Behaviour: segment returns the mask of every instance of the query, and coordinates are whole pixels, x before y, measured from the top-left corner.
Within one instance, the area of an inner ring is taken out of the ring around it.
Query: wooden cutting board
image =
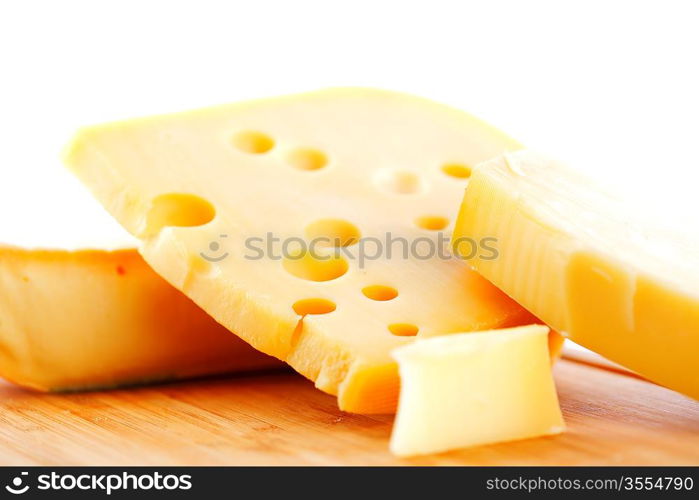
[[[316,390],[310,382],[290,372],[262,373],[130,389],[70,395],[38,394],[0,383],[0,464],[56,465],[319,464],[387,465],[392,464],[482,464],[495,465],[540,464],[555,465],[578,464],[699,464],[699,403],[635,377],[585,364],[562,359],[554,370],[568,430],[563,435],[481,447],[407,460],[396,459],[386,450],[393,420],[391,416],[359,416],[338,412],[334,399]]]

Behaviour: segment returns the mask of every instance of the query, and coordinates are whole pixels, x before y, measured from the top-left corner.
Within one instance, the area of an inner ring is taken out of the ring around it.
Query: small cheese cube
[[[390,445],[391,451],[400,457],[441,452],[453,449],[559,433],[565,429],[551,373],[547,343],[547,327],[538,324],[522,327],[484,332],[457,334],[423,340],[395,350],[393,354],[398,362],[401,381],[399,405]]]

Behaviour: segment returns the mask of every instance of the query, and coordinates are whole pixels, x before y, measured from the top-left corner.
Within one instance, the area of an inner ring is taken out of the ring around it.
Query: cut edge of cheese
[[[633,206],[560,162],[536,152],[521,151],[504,155],[477,166],[468,186],[454,230],[454,237],[480,238],[485,236],[497,239],[499,255],[494,261],[474,258],[468,262],[481,274],[549,325],[579,344],[657,383],[699,399],[699,379],[696,375],[696,361],[699,350],[699,268],[693,258],[697,243],[690,231],[684,236],[656,224],[640,210],[636,213]]]
[[[552,376],[547,345],[548,327],[541,325],[530,325],[515,328],[453,335],[422,340],[395,350],[393,355],[398,362],[401,380],[401,393],[390,444],[392,453],[403,457],[443,452],[456,449],[562,433],[565,428]]]
[[[82,128],[65,151],[65,162],[107,209],[127,230],[142,240],[141,253],[154,270],[196,302],[214,318],[261,351],[284,360],[324,391],[337,396],[340,409],[357,413],[394,413],[399,385],[395,364],[389,354],[394,347],[412,342],[412,338],[390,335],[385,327],[362,353],[353,352],[348,339],[337,334],[338,317],[352,316],[340,302],[335,312],[323,315],[299,315],[293,309],[292,292],[300,299],[338,301],[337,290],[350,280],[356,287],[358,301],[362,287],[368,285],[351,265],[345,276],[315,284],[281,273],[275,283],[257,263],[231,264],[232,258],[216,264],[201,259],[199,251],[223,232],[230,242],[252,228],[251,204],[271,197],[255,183],[272,182],[280,197],[293,186],[303,202],[324,200],[322,188],[330,183],[347,197],[356,180],[347,165],[368,169],[357,155],[362,148],[376,151],[362,160],[385,162],[375,178],[357,188],[368,197],[383,195],[398,210],[425,199],[430,189],[443,189],[449,196],[432,196],[424,206],[450,218],[455,214],[466,181],[446,171],[450,163],[474,164],[503,151],[521,147],[503,133],[465,113],[427,100],[387,91],[345,88],[267,99]],[[457,273],[452,273],[448,294],[459,297],[461,287],[476,290],[457,321],[458,307],[453,308],[452,326],[431,330],[440,333],[512,326],[514,317],[522,317],[522,308],[460,262]],[[286,204],[277,203],[275,210],[285,210],[290,227],[260,228],[288,236],[303,229],[292,216],[296,209],[290,198]],[[344,220],[352,219],[351,204],[336,193],[337,207],[332,216]],[[394,305],[365,304],[370,316],[383,317]],[[410,304],[410,314],[419,313],[418,298],[402,291],[398,302]],[[427,164],[416,165],[414,151],[429,151]],[[241,199],[230,213],[220,210],[232,196]],[[378,284],[402,280],[397,274],[384,273]],[[246,189],[225,193],[221,187],[246,185]],[[410,234],[426,230],[407,220]],[[250,284],[253,276],[270,281],[266,285]],[[199,172],[211,168],[209,185]],[[440,128],[449,132],[450,139],[437,133]],[[418,130],[423,137],[410,137],[411,130]],[[331,128],[318,117],[334,120]],[[450,140],[452,145],[443,152],[440,146]],[[435,323],[446,323],[435,311]],[[342,137],[342,147],[337,147],[334,137]],[[325,268],[322,279],[335,272]],[[327,177],[332,172],[339,177],[332,182]],[[362,224],[379,224],[366,218]],[[370,231],[361,226],[362,236]]]
[[[0,253],[0,377],[19,385],[41,391],[76,391],[118,387],[224,373],[279,368],[282,363],[257,351],[233,336],[189,299],[150,269],[134,248],[115,251],[28,249],[1,245]]]

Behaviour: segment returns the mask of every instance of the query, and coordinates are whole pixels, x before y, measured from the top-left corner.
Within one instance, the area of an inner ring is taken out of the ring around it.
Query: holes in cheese
[[[178,114],[84,129],[68,151],[67,163],[128,230],[144,200],[164,192],[195,192],[216,206],[217,217],[205,226],[142,237],[142,252],[149,264],[227,327],[262,351],[284,360],[329,393],[337,394],[341,409],[362,413],[394,412],[399,382],[390,350],[415,339],[391,333],[387,325],[399,322],[420,326],[420,336],[497,327],[522,316],[522,308],[476,274],[462,261],[435,251],[440,232],[426,233],[413,222],[424,214],[455,214],[464,191],[461,183],[444,181],[445,174],[436,166],[452,160],[472,165],[518,146],[516,142],[466,114],[422,99],[383,91],[346,88]],[[286,154],[249,154],[230,145],[228,130],[272,130],[277,150],[286,152],[314,145],[330,159],[333,167],[301,172],[290,166]],[[327,219],[350,222],[357,230],[329,225],[318,230],[340,236],[345,244],[361,236],[356,245],[317,248],[282,255],[268,235],[281,245],[293,238],[306,243],[310,223]],[[221,234],[228,234],[224,249],[230,256],[212,264],[211,272],[200,273],[192,263]],[[335,303],[338,309],[326,314],[301,317],[292,307],[299,299],[322,297]],[[400,292],[400,300],[372,301],[359,292],[368,284],[389,284]],[[163,143],[159,138],[168,133],[178,139]],[[423,244],[411,245],[419,237]]]
[[[495,331],[459,334],[422,340],[395,350],[394,355],[399,364],[401,387],[399,405],[390,444],[391,451],[401,457],[441,452],[453,449],[559,433],[565,429],[557,398],[550,367],[547,340],[548,327],[540,325],[522,327]]]
[[[446,217],[429,215],[418,217],[415,221],[416,225],[421,228],[432,231],[436,231],[441,230],[447,227],[449,223],[449,221]]]
[[[294,167],[300,170],[317,170],[326,166],[328,162],[327,156],[321,151],[309,148],[301,148],[290,152],[287,156],[287,161]]]
[[[191,194],[173,193],[159,195],[153,199],[146,216],[144,234],[153,235],[158,233],[165,227],[189,227],[200,226],[209,223],[215,216],[215,209],[209,202],[198,196]]]
[[[336,303],[329,300],[320,298],[309,298],[300,300],[294,303],[293,306],[294,311],[301,316],[327,314],[336,310]]]
[[[422,191],[424,187],[420,176],[414,172],[399,170],[381,170],[376,175],[376,181],[380,188],[389,193],[402,194],[413,194]]]
[[[415,325],[407,323],[393,323],[388,326],[389,331],[394,335],[399,336],[406,337],[415,336],[418,334],[419,328]]]
[[[269,152],[274,147],[275,143],[273,139],[264,133],[255,131],[242,131],[234,134],[232,141],[233,145],[238,149],[243,152],[251,154],[263,154]]]
[[[388,301],[393,299],[398,296],[398,291],[394,288],[389,286],[379,285],[371,285],[363,288],[362,293],[368,298],[377,301]]]
[[[470,177],[472,172],[472,169],[466,165],[454,163],[449,163],[442,166],[442,171],[447,175],[459,179],[466,179]]]
[[[307,239],[311,241],[315,241],[318,246],[328,246],[343,247],[353,245],[359,242],[361,236],[360,231],[357,226],[347,221],[339,219],[320,219],[310,224],[306,227],[305,232]]]
[[[347,261],[343,256],[332,253],[322,253],[309,250],[297,250],[283,259],[283,267],[292,275],[301,279],[319,282],[333,280],[345,274],[349,270],[349,265]]]

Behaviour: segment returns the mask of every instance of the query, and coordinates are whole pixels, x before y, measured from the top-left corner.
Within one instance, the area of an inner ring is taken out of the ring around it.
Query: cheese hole
[[[233,135],[233,145],[241,151],[251,154],[261,154],[266,153],[274,147],[274,140],[266,134],[255,131],[243,131]]]
[[[344,257],[335,254],[321,255],[316,252],[305,250],[299,250],[284,257],[282,264],[285,270],[296,277],[307,280],[321,282],[335,279],[345,274],[350,267]]]
[[[215,208],[206,200],[193,194],[175,193],[170,193],[157,196],[152,201],[146,216],[144,236],[150,236],[158,233],[165,227],[171,226],[178,227],[192,227],[204,225],[211,221],[215,216]]]
[[[315,149],[301,148],[290,152],[287,156],[287,160],[289,164],[298,169],[308,171],[321,169],[327,165],[327,156],[321,151]]]
[[[470,177],[472,172],[471,168],[463,164],[451,163],[442,166],[442,171],[447,175],[455,178],[462,179],[466,179]]]
[[[410,171],[392,170],[390,171],[383,171],[378,173],[376,180],[379,186],[384,190],[390,193],[403,194],[411,194],[419,192],[422,188],[422,183],[420,177],[415,173]]]
[[[417,335],[418,331],[418,327],[412,324],[404,323],[396,323],[388,325],[388,328],[391,333],[397,336],[413,336]]]
[[[213,272],[213,268],[211,261],[206,260],[200,255],[196,255],[189,258],[189,269],[190,273],[195,274],[206,275]]]
[[[343,247],[352,245],[357,243],[361,237],[359,229],[353,224],[345,220],[339,219],[320,219],[306,226],[305,232],[307,239],[317,246],[328,246]]]
[[[429,215],[419,217],[415,220],[415,224],[419,227],[428,230],[440,230],[445,228],[449,225],[449,221],[446,217]]]
[[[298,301],[293,304],[293,310],[298,314],[302,316],[309,315],[316,315],[327,314],[336,310],[336,303],[329,300],[320,298],[309,298],[307,299],[303,299]]]
[[[363,288],[362,291],[363,294],[370,299],[377,301],[386,301],[394,299],[398,296],[398,291],[392,287],[381,285],[372,285]]]

